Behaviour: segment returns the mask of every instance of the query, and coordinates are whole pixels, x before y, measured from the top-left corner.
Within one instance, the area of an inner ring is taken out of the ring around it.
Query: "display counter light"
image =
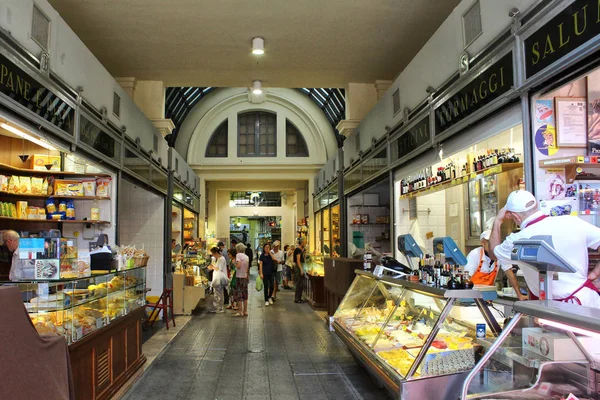
[[[600,333],[595,332],[580,328],[575,327],[565,324],[550,320],[539,318],[538,323],[543,326],[548,326],[563,330],[572,332],[581,335],[595,338],[600,340]]]
[[[39,139],[16,128],[3,122],[0,123],[0,127],[20,137],[40,146],[48,150],[57,151],[57,149],[45,140]]]

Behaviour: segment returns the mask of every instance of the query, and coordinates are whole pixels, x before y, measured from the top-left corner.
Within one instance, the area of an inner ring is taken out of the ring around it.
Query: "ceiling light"
[[[257,37],[252,39],[252,54],[257,55],[262,55],[265,53],[264,46],[264,39],[260,37]]]
[[[254,81],[253,82],[253,91],[252,89],[253,94],[257,95],[261,95],[263,92],[262,87],[262,83],[260,80],[256,80]]]
[[[5,123],[0,123],[0,127],[12,133],[30,141],[44,148],[52,151],[56,151],[57,149],[49,143],[40,139],[34,137],[12,126]]]

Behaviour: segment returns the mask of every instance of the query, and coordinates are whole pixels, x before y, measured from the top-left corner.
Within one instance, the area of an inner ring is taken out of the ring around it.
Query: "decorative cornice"
[[[341,120],[336,127],[340,135],[344,136],[347,138],[353,135],[355,132],[360,122],[359,120]]]
[[[162,136],[163,138],[170,134],[171,134],[175,127],[175,126],[171,119],[151,119],[151,121],[155,127]]]
[[[377,96],[378,100],[382,98],[386,91],[392,86],[393,82],[394,81],[388,80],[376,80],[374,84],[375,88],[377,92]]]

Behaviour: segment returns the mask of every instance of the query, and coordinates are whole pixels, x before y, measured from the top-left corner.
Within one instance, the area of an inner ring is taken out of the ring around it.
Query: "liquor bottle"
[[[498,163],[498,150],[496,149],[494,149],[492,156],[492,163],[493,165],[497,165]]]
[[[465,289],[472,289],[474,285],[470,277],[470,274],[467,272],[465,272],[463,282]]]
[[[450,278],[447,285],[448,289],[452,290],[456,290],[459,289],[459,283],[455,277],[454,273],[451,272],[450,277]]]

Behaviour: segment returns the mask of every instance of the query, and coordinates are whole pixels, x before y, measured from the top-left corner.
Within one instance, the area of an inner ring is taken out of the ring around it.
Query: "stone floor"
[[[333,332],[329,332],[323,320],[306,304],[294,304],[292,291],[281,292],[275,305],[265,307],[262,292],[256,292],[251,281],[249,318],[235,318],[229,311],[224,314],[209,314],[206,307],[200,309],[197,313],[124,396],[125,400],[148,399],[248,400],[329,399],[388,399],[387,395],[370,380],[365,370],[358,366],[345,346]]]

